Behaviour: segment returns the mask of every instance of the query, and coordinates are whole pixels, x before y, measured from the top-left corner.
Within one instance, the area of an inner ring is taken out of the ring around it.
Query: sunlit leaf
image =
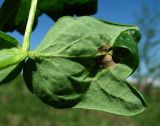
[[[145,109],[145,103],[142,97],[138,91],[125,81],[118,80],[117,77],[112,74],[112,70],[104,69],[106,70],[102,70],[93,80],[91,84],[89,89],[86,94],[83,98],[80,103],[76,105],[75,108],[81,108],[98,110],[116,114],[120,115],[124,115],[128,116],[135,115],[141,112]]]
[[[138,91],[126,82],[126,78],[135,70],[138,64],[138,53],[137,44],[140,38],[138,28],[134,26],[122,25],[100,20],[90,17],[85,16],[85,17],[76,18],[70,17],[64,17],[58,20],[54,26],[47,34],[44,39],[36,49],[32,51],[30,57],[26,62],[24,72],[24,78],[28,88],[45,103],[57,108],[71,108],[69,107],[92,109],[123,115],[128,115],[128,116],[137,114],[141,112],[145,109],[145,103]]]

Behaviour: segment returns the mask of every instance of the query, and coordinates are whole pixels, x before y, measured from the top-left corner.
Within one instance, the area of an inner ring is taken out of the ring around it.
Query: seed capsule
[[[102,60],[101,62],[102,64],[102,68],[106,68],[114,65],[115,64],[113,60],[111,55],[105,55]]]

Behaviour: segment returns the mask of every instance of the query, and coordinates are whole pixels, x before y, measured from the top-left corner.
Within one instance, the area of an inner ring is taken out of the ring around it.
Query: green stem
[[[27,51],[29,50],[30,46],[30,38],[32,30],[33,25],[36,12],[37,5],[37,1],[39,0],[32,0],[31,4],[30,13],[29,11],[29,16],[27,24],[25,33],[22,47],[22,50]]]

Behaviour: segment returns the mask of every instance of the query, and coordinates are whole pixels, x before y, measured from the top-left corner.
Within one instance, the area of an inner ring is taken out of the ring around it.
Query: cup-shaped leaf
[[[26,57],[26,53],[22,51],[18,42],[17,41],[17,40],[10,36],[2,32],[0,32],[0,84],[6,83],[10,81],[16,77],[20,72],[22,70],[23,62],[24,58]]]
[[[138,41],[137,40],[137,36],[135,36],[136,33],[138,35],[139,32],[134,29],[130,29],[125,31],[124,31],[120,33],[120,35],[116,38],[112,48],[113,50],[113,55],[112,53],[113,60],[117,65],[112,73],[116,75],[115,76],[122,80],[126,79],[127,77],[135,71],[139,63],[139,59],[138,50],[137,42],[138,42],[140,37],[139,36]],[[132,32],[133,30],[133,34]]]
[[[70,17],[64,17],[58,20],[54,26],[48,33],[42,42],[32,53],[26,63],[24,71],[24,78],[29,89],[43,101],[48,104],[58,108],[73,107],[101,110],[107,112],[124,115],[133,115],[141,112],[145,109],[145,104],[142,97],[137,90],[127,83],[125,80],[136,68],[138,64],[138,54],[137,43],[140,38],[138,28],[134,26],[122,25],[100,20],[90,17],[85,16],[85,17],[76,18]],[[30,66],[36,66],[33,68]]]

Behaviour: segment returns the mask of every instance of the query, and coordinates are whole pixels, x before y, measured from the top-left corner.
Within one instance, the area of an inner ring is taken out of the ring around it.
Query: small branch
[[[30,37],[32,30],[33,25],[36,12],[37,5],[37,1],[39,0],[32,0],[31,4],[30,13],[29,11],[29,16],[26,28],[23,42],[22,49],[22,50],[27,51],[29,50],[30,46]]]

